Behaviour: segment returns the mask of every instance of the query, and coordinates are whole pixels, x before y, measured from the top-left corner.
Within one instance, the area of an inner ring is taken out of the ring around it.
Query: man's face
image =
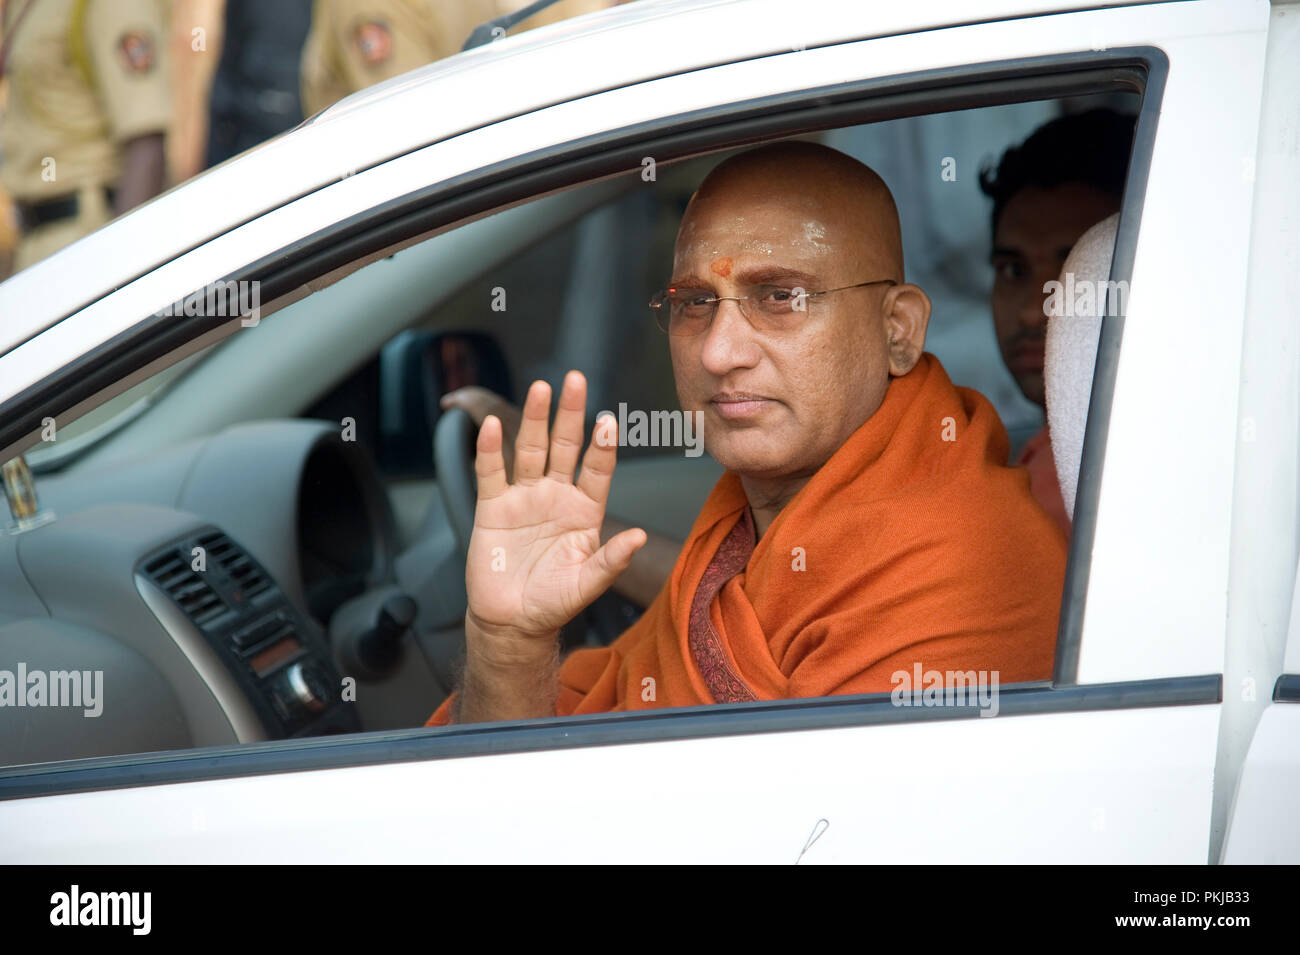
[[[676,383],[683,411],[703,411],[705,447],[723,466],[746,476],[764,479],[813,474],[879,406],[889,382],[888,331],[879,306],[890,286],[876,285],[809,298],[793,329],[781,332],[756,330],[735,302],[721,302],[707,329],[694,336],[668,335]],[[719,296],[740,296],[759,283],[818,292],[889,276],[874,273],[861,237],[862,223],[853,228],[807,199],[770,188],[717,198],[689,208],[676,244],[672,287],[708,290]]]
[[[439,357],[442,371],[443,393],[448,393],[460,388],[479,384],[477,356],[469,341],[459,336],[449,335],[439,340]]]
[[[1026,398],[1042,406],[1045,399],[1043,372],[1046,321],[1044,304],[1048,296],[1043,285],[1056,279],[1073,245],[1086,230],[1119,209],[1117,198],[1107,192],[1081,183],[1070,183],[1051,188],[1027,187],[1012,197],[1004,207],[995,232],[992,262],[996,272],[991,301],[995,328],[1002,357]]]

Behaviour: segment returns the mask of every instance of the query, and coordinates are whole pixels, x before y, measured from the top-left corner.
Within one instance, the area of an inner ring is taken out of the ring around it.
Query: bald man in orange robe
[[[1050,679],[1065,561],[1065,537],[1033,499],[1025,471],[1007,467],[1008,436],[992,405],[977,392],[954,386],[936,358],[923,351],[931,304],[922,289],[905,282],[896,205],[882,179],[860,162],[821,145],[797,142],[762,147],[728,159],[708,175],[686,210],[675,247],[673,280],[655,300],[666,328],[681,407],[702,414],[705,447],[725,468],[660,592],[643,617],[608,648],[576,650],[560,665],[557,632],[626,570],[648,538],[642,529],[623,530],[601,545],[600,532],[615,461],[616,421],[602,415],[577,474],[584,434],[585,380],[577,371],[566,376],[553,426],[548,429],[550,386],[536,381],[528,392],[515,447],[513,484],[506,478],[501,420],[485,418],[477,443],[478,500],[467,562],[466,664],[461,686],[429,719],[430,725],[727,702],[892,691],[902,671],[987,671],[1003,683]]]

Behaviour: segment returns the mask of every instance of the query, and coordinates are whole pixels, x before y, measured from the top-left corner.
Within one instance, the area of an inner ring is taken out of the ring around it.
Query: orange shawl
[[[893,380],[880,407],[785,506],[755,546],[749,506],[737,474],[726,472],[705,503],[668,582],[644,615],[608,648],[574,650],[560,669],[558,715],[743,701],[892,691],[895,671],[997,670],[1000,684],[1050,679],[1066,554],[1065,537],[1031,496],[1027,472],[1006,466],[1009,439],[993,407],[980,393],[953,385],[938,360],[927,353],[909,374]],[[449,700],[428,721],[431,726],[449,722]]]

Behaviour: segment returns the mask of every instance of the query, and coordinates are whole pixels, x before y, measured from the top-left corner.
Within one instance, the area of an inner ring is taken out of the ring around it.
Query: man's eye
[[[702,291],[686,291],[678,292],[674,297],[675,306],[690,313],[698,313],[713,307],[713,297],[709,292]]]
[[[1006,281],[1015,281],[1024,278],[1027,273],[1027,270],[1022,263],[1013,260],[999,262],[994,265],[996,275],[998,279]]]
[[[798,297],[796,292],[789,288],[774,286],[765,286],[755,290],[754,297],[761,307],[771,310],[784,310],[790,308]]]

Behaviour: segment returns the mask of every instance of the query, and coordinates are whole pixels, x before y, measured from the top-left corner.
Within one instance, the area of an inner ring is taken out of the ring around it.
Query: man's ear
[[[931,302],[928,296],[920,287],[913,284],[901,284],[889,287],[882,303],[882,314],[885,320],[889,343],[890,375],[897,377],[907,374],[918,363],[923,352],[931,309]]]

